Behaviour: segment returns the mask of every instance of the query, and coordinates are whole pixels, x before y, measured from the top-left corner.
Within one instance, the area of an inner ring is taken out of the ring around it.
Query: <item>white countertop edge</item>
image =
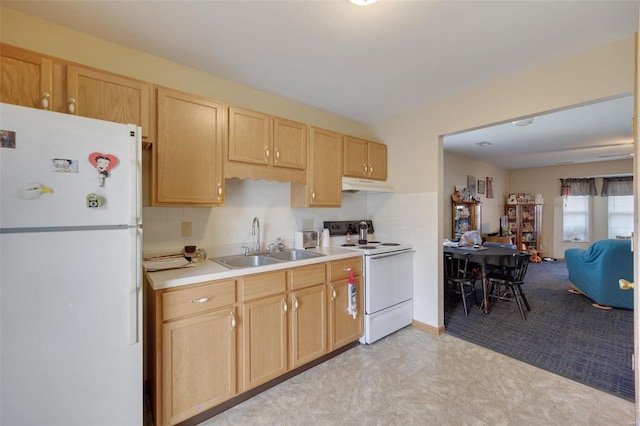
[[[357,251],[343,249],[336,247],[321,247],[314,249],[307,249],[311,252],[320,253],[326,255],[313,258],[301,260],[283,262],[275,264],[254,267],[230,269],[208,259],[202,263],[191,267],[161,271],[151,272],[145,271],[145,276],[150,285],[153,290],[159,290],[166,289],[209,281],[212,281],[267,272],[298,267],[313,264],[355,257],[362,257],[364,253]]]

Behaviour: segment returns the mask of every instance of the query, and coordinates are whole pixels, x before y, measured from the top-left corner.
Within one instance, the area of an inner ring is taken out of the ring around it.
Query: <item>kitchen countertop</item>
[[[151,272],[145,271],[145,276],[150,285],[153,290],[158,290],[171,288],[203,282],[223,279],[297,267],[347,258],[356,257],[363,257],[360,251],[349,250],[337,247],[322,247],[314,249],[308,249],[307,251],[326,255],[313,258],[293,261],[289,261],[273,264],[253,267],[232,269],[227,268],[209,259],[201,263],[191,267],[161,271]]]

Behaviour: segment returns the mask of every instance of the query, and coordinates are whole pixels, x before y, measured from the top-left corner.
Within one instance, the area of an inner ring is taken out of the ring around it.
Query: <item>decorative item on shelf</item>
[[[534,198],[531,193],[518,193],[517,198],[518,205],[519,204],[533,204],[535,199]]]
[[[516,194],[510,194],[508,195],[507,204],[517,204],[517,198]]]

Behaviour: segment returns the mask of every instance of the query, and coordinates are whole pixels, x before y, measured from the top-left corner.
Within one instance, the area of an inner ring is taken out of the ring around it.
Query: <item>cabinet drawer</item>
[[[340,280],[347,279],[349,275],[348,269],[350,268],[354,270],[354,275],[361,275],[363,266],[362,264],[363,260],[362,257],[356,257],[334,261],[329,264],[329,274],[330,276],[329,281],[332,282]]]
[[[235,304],[235,280],[212,282],[205,285],[199,285],[191,288],[174,291],[166,292],[162,294],[163,317],[164,321],[180,317],[230,305]]]
[[[239,281],[241,285],[241,300],[245,301],[286,292],[286,281],[285,270],[262,274],[242,277]]]
[[[325,263],[320,264],[311,265],[293,269],[288,271],[289,289],[291,290],[295,290],[311,286],[313,285],[325,283],[326,280]]]

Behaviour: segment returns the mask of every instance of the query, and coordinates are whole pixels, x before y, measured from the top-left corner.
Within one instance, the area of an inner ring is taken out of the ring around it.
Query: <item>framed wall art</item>
[[[483,180],[478,180],[477,185],[477,190],[478,194],[484,194],[485,192],[485,181]]]
[[[491,177],[486,177],[486,197],[488,198],[492,198],[494,197],[493,190],[493,178]]]

